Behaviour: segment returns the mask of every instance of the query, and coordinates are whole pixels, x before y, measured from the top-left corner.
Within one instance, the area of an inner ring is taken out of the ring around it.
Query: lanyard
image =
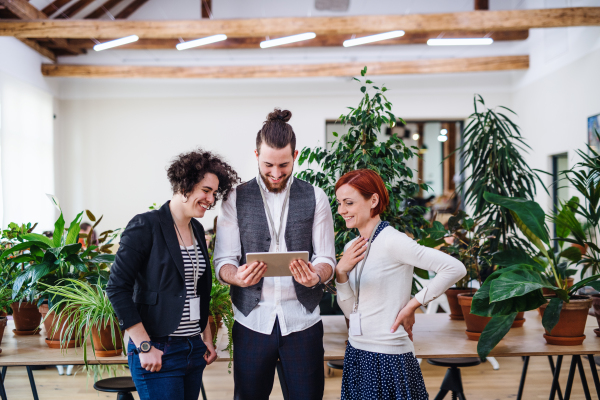
[[[275,252],[279,252],[279,245],[280,239],[281,229],[283,222],[285,208],[287,204],[290,194],[291,189],[289,186],[287,189],[281,213],[279,231],[276,230],[270,210],[265,195],[264,190],[258,181],[258,185],[260,189],[261,195],[263,202],[273,233],[275,237],[276,248]]]
[[[187,248],[180,232],[175,222],[174,224],[177,232],[180,238],[184,248],[189,257],[192,264],[193,270],[194,297],[197,297],[197,283],[199,275],[200,265],[195,237],[192,225],[190,220],[189,226],[192,239],[192,243],[194,248],[195,259],[192,259],[191,255]]]
[[[375,233],[382,222],[381,220],[375,227],[372,232],[371,236],[367,245],[367,248],[365,256],[360,266],[360,272],[357,273],[357,268],[354,269],[355,274],[356,294],[356,299],[354,307],[353,313],[357,312],[359,303],[360,287],[360,281],[363,270],[370,251],[371,244],[373,240]]]

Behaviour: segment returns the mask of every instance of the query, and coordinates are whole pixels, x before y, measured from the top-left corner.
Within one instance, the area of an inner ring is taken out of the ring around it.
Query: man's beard
[[[267,176],[263,175],[261,171],[259,169],[259,174],[265,185],[266,186],[268,191],[272,193],[281,193],[287,186],[287,184],[293,173],[293,171],[288,175],[276,186],[273,185],[269,180]]]

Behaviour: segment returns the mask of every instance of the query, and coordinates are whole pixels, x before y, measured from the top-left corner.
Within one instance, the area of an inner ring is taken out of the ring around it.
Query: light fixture
[[[431,46],[442,46],[446,45],[450,46],[457,45],[489,45],[493,43],[493,39],[491,38],[443,38],[439,39],[428,39],[427,44]]]
[[[420,137],[420,136],[418,133],[414,133],[412,136],[412,138],[414,141],[418,141]]]
[[[96,51],[100,51],[111,48],[131,43],[135,42],[139,40],[139,37],[136,35],[133,35],[129,36],[118,39],[103,43],[97,44],[92,48]]]
[[[385,40],[399,37],[404,36],[405,32],[401,30],[396,30],[398,31],[393,31],[374,35],[353,39],[346,40],[342,43],[344,47],[348,47],[370,43]]]
[[[285,37],[269,40],[264,41],[260,43],[260,48],[266,48],[283,45],[301,41],[313,39],[316,37],[316,34],[312,32],[304,33]]]
[[[447,129],[441,129],[440,134],[441,135],[445,135],[443,136],[447,135],[448,131]]]
[[[442,142],[446,142],[448,139],[448,137],[444,135],[439,135],[437,139],[438,139],[438,141]]]
[[[177,50],[184,50],[213,43],[226,40],[227,36],[224,34],[218,34],[212,36],[180,43],[176,45]]]

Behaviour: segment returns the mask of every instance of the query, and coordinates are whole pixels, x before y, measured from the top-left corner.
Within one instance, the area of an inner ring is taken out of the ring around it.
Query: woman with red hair
[[[349,229],[356,228],[361,235],[345,246],[344,253],[336,268],[337,301],[346,316],[350,321],[349,342],[345,353],[341,400],[380,399],[427,400],[428,396],[419,365],[414,355],[412,327],[415,321],[414,310],[439,296],[466,274],[466,269],[460,261],[440,251],[422,246],[403,233],[396,230],[380,217],[389,204],[389,195],[382,178],[373,170],[361,169],[344,174],[336,184],[335,188],[339,214],[343,217]],[[412,276],[414,267],[435,272],[435,278],[411,299]]]

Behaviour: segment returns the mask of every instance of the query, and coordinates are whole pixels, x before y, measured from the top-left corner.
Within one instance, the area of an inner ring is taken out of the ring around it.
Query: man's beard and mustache
[[[269,180],[267,176],[262,174],[262,173],[259,168],[259,174],[264,183],[267,188],[268,191],[272,193],[281,193],[287,186],[287,184],[293,173],[293,171],[279,182],[277,185],[273,185]]]

